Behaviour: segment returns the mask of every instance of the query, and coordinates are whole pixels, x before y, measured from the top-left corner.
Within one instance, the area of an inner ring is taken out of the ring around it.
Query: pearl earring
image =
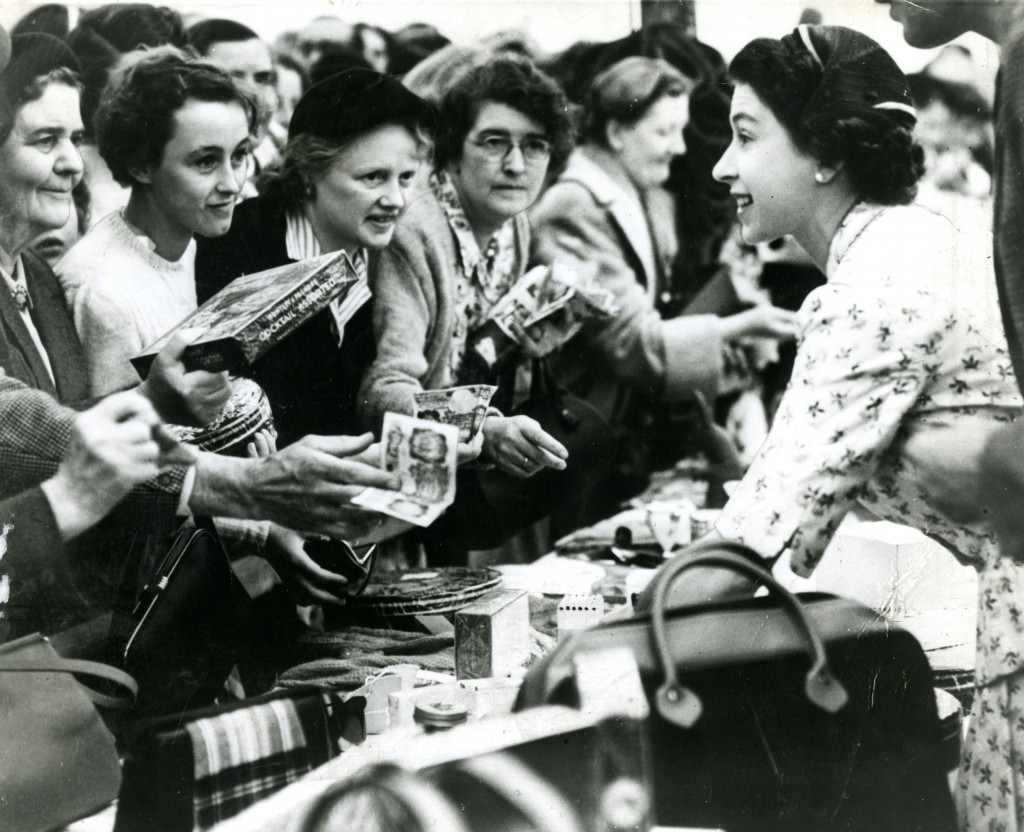
[[[814,175],[814,179],[816,183],[820,184],[824,184],[826,181],[826,174],[821,171],[817,171]]]

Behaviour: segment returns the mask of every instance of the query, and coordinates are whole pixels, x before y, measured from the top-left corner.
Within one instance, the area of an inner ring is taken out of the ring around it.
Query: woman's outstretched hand
[[[568,457],[568,450],[553,437],[546,433],[538,422],[529,417],[520,415],[511,417],[489,416],[485,419],[483,427],[483,449],[481,458],[492,462],[501,470],[513,476],[526,479],[546,467],[564,471]]]
[[[797,314],[768,304],[757,306],[723,319],[723,337],[726,341],[744,338],[767,338],[775,340],[790,340],[796,337],[798,331]]]

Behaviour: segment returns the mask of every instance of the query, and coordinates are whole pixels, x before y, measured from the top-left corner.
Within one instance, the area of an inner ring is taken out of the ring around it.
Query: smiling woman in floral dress
[[[985,522],[985,493],[960,491],[957,484],[974,481],[985,440],[1020,413],[1021,404],[1000,324],[988,240],[969,239],[944,218],[912,203],[924,156],[912,137],[915,115],[904,75],[876,42],[847,28],[803,26],[781,40],[757,39],[740,51],[729,69],[736,84],[731,111],[733,140],[713,174],[731,187],[746,240],[759,243],[792,233],[827,277],[826,285],[809,294],[799,313],[799,348],[793,375],[767,441],[717,522],[717,536],[745,543],[770,563],[788,549],[796,573],[811,574],[847,510],[857,501],[879,517],[913,526],[946,544],[979,571],[977,686],[972,726],[962,754],[961,793],[973,807],[968,828],[987,829],[994,812],[1003,816],[993,828],[1016,828],[1016,821],[1001,826],[1024,795],[1024,743],[1008,712],[1021,713],[1024,624],[1021,614],[1024,565],[1001,555]],[[673,600],[684,603],[750,588],[725,571],[709,570],[682,585]]]

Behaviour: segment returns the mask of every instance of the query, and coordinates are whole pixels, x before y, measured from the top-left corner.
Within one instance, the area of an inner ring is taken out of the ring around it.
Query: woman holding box
[[[337,251],[346,251],[353,263],[360,282],[256,363],[253,375],[269,395],[282,446],[308,433],[324,434],[355,433],[355,400],[361,375],[374,357],[371,292],[366,277],[367,259],[387,245],[409,200],[434,129],[434,111],[395,80],[368,69],[350,69],[310,87],[299,102],[292,117],[280,175],[266,183],[260,196],[238,205],[230,231],[222,237],[201,240],[195,265],[200,303],[238,276]]]

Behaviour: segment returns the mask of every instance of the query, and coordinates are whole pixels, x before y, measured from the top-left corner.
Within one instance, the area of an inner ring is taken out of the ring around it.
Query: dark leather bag
[[[118,669],[90,661],[64,659],[58,655],[46,638],[37,633],[0,645],[0,829],[39,832],[60,827],[100,809],[117,797],[122,779],[114,738],[103,722],[94,705],[118,708],[132,703],[136,689],[134,681]],[[102,693],[77,682],[75,675],[116,683],[128,691],[127,695],[118,696]]]
[[[575,704],[578,697],[573,678],[573,655],[626,644],[635,654],[652,711],[650,727],[653,748],[656,820],[662,825],[722,828],[735,832],[826,830],[833,832],[934,832],[956,828],[929,665],[916,639],[855,602],[824,595],[794,597],[750,559],[753,553],[738,544],[714,542],[696,545],[701,556],[671,561],[656,575],[650,614],[573,635],[527,674],[516,706],[521,709],[548,703]],[[670,610],[663,608],[670,583],[695,566],[716,566],[752,575],[772,590],[769,597]]]
[[[136,716],[153,716],[211,704],[223,691],[223,685],[237,661],[253,603],[234,574],[211,519],[196,518],[197,526],[183,528],[154,572],[130,615],[114,617],[112,642],[121,646],[118,662],[140,683]]]

